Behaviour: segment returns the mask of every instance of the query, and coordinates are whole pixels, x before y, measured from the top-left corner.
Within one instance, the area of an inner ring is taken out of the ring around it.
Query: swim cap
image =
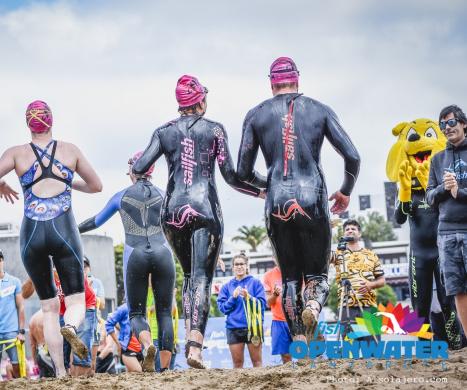
[[[49,107],[44,101],[36,100],[29,104],[26,111],[26,118],[27,124],[31,131],[35,133],[42,133],[48,131],[52,126],[53,120],[52,113]]]
[[[188,75],[184,75],[178,79],[176,88],[175,92],[177,101],[180,108],[191,106],[202,101],[205,97],[208,90],[200,84],[197,78],[193,76]]]
[[[140,151],[136,153],[129,159],[128,163],[129,165],[133,165],[143,154],[143,151]],[[151,176],[154,170],[154,163],[145,173],[144,175],[149,176]]]
[[[296,65],[292,59],[288,57],[279,57],[271,64],[269,77],[271,82],[271,84],[286,83],[298,82],[299,76],[299,72],[297,69]]]

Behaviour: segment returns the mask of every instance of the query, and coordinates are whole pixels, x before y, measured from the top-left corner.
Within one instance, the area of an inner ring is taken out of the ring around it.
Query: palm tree
[[[267,237],[267,235],[265,227],[256,225],[252,225],[251,227],[247,227],[246,225],[242,225],[238,230],[240,234],[232,238],[233,241],[242,241],[248,244],[251,248],[251,252],[256,252],[258,247]]]

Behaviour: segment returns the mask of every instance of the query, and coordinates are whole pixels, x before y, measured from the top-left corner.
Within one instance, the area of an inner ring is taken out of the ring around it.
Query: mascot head
[[[437,123],[429,119],[422,118],[409,122],[401,122],[392,129],[392,134],[398,138],[396,142],[392,147],[388,155],[386,166],[386,174],[390,181],[397,182],[399,178],[398,174],[400,165],[403,161],[408,160],[413,172],[412,189],[420,189],[421,185],[415,176],[418,166],[422,164],[426,161],[431,161],[431,157],[438,152],[446,148],[446,140]]]

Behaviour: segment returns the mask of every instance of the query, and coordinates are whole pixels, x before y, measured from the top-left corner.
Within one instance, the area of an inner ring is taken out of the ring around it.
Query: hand
[[[455,186],[451,188],[451,195],[454,197],[452,198],[457,198],[458,190],[458,188],[457,181]]]
[[[372,287],[371,282],[367,281],[363,282],[362,283],[362,284],[358,291],[361,293],[366,293],[371,291],[372,289]]]
[[[443,177],[443,181],[445,189],[445,190],[450,191],[451,191],[451,189],[455,187],[457,188],[457,182],[455,174],[451,172],[445,172]]]
[[[219,256],[217,263],[217,267],[218,267],[223,271],[221,272],[225,272],[225,264],[221,258]]]
[[[398,178],[400,186],[399,193],[399,200],[402,202],[406,202],[410,201],[411,197],[412,173],[413,169],[408,160],[403,160],[399,167]]]
[[[430,162],[429,160],[425,160],[422,164],[418,166],[415,172],[415,175],[419,181],[423,189],[426,190],[428,184],[429,172]]]
[[[240,295],[245,298],[248,296],[248,292],[247,289],[243,288],[241,288],[240,291]]]
[[[266,198],[266,194],[267,194],[266,190],[262,189],[261,189],[259,194],[258,197],[259,198],[264,199]]]
[[[281,287],[277,286],[275,286],[273,292],[274,295],[279,296],[281,295],[282,291]]]
[[[18,333],[17,338],[20,342],[24,343],[25,341],[25,335],[21,333]]]
[[[238,286],[238,288],[237,286],[233,292],[233,297],[236,298],[237,298],[241,291],[242,290],[240,286]]]
[[[350,196],[345,195],[340,192],[341,191],[336,191],[329,199],[330,201],[335,200],[335,201],[330,210],[334,214],[338,214],[338,215],[344,212],[347,208],[350,200]]]
[[[18,194],[18,193],[11,188],[5,181],[1,180],[0,181],[0,199],[4,197],[7,202],[14,204],[14,198],[19,199]]]

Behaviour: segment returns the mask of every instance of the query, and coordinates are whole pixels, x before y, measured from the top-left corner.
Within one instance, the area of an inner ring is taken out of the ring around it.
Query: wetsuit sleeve
[[[336,114],[328,107],[327,108],[328,114],[326,118],[326,137],[334,148],[344,159],[345,168],[344,181],[340,189],[340,192],[345,195],[350,195],[357,179],[359,173],[360,161],[360,157],[355,147],[349,137],[340,124]]]
[[[439,182],[437,176],[438,165],[437,163],[436,154],[432,159],[430,168],[429,179],[427,188],[426,193],[426,199],[427,203],[431,206],[437,206],[441,202],[447,199],[450,195],[450,191],[448,191],[444,188],[444,184]]]
[[[120,209],[121,200],[126,190],[123,190],[112,197],[108,202],[102,211],[97,214],[96,216],[92,217],[81,223],[78,227],[80,233],[84,233],[97,228],[104,224],[108,220]]]
[[[163,153],[160,141],[159,131],[155,130],[149,144],[144,151],[142,156],[135,162],[132,169],[133,173],[137,175],[141,175],[147,172],[151,166]]]
[[[219,167],[223,177],[228,184],[236,190],[245,194],[257,197],[260,193],[258,188],[251,185],[240,180],[236,172],[235,171],[232,159],[228,146],[228,139],[225,131],[220,125],[216,133],[217,151],[217,158]],[[251,180],[255,180],[253,176]]]
[[[410,202],[403,202],[397,201],[396,206],[394,213],[394,215],[395,219],[398,224],[404,224],[407,220],[407,216],[411,215],[412,209],[412,203]]]
[[[220,292],[218,296],[217,303],[219,309],[223,314],[227,315],[234,309],[236,301],[239,297],[235,298],[234,297],[229,295],[228,287],[227,284],[222,287]]]
[[[239,150],[237,166],[237,173],[240,180],[251,184],[260,188],[267,188],[267,182],[266,178],[254,171],[254,167],[258,152],[259,147],[259,143],[255,135],[250,114],[248,114],[244,121],[243,128],[242,138]]]
[[[110,334],[115,332],[115,327],[117,323],[119,323],[122,311],[119,307],[115,312],[109,315],[105,323],[105,327],[107,334]]]

